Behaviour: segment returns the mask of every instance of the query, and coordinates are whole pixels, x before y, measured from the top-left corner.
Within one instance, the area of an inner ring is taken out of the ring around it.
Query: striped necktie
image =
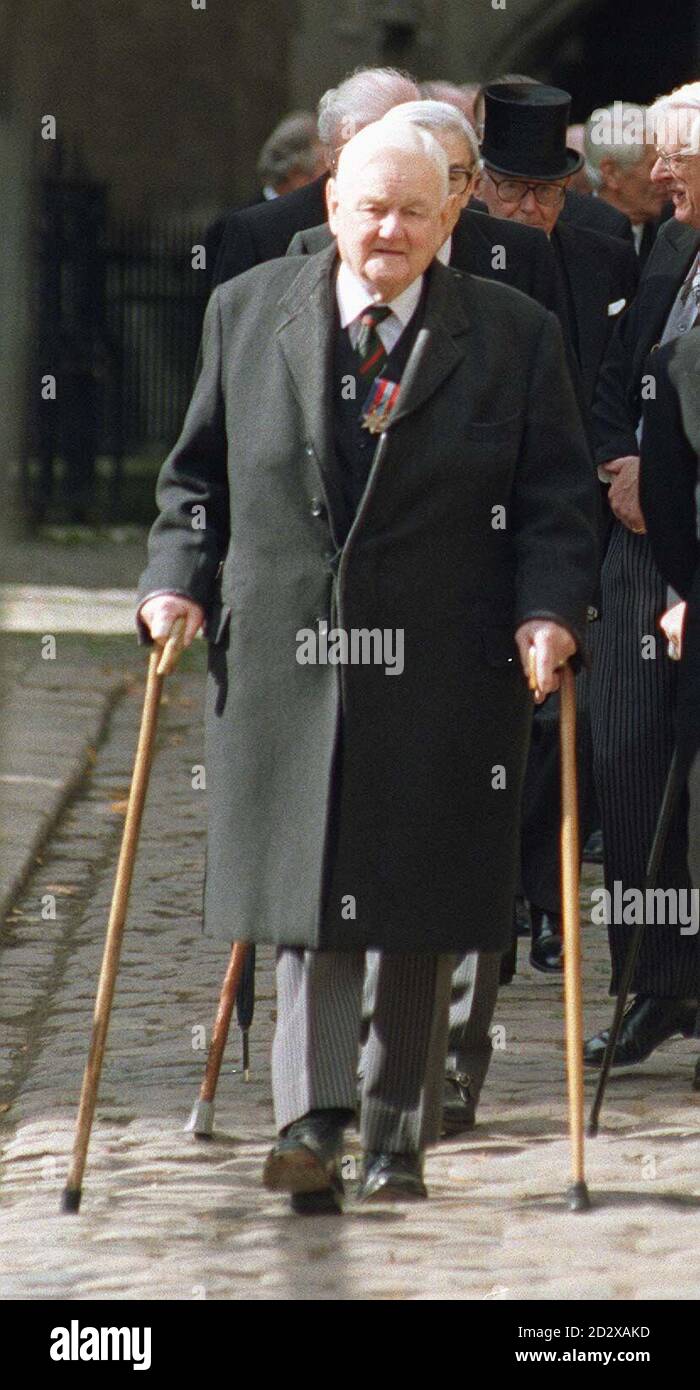
[[[362,378],[369,386],[381,372],[387,360],[387,354],[383,343],[377,331],[378,324],[384,321],[393,311],[386,305],[368,306],[360,317],[360,326],[356,349],[361,361],[359,371]]]

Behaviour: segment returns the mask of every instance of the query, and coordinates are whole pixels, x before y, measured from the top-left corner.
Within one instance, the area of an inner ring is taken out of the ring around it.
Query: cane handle
[[[184,616],[179,616],[174,620],[164,646],[157,668],[157,675],[162,676],[172,674],[183,650],[183,640],[186,620]]]

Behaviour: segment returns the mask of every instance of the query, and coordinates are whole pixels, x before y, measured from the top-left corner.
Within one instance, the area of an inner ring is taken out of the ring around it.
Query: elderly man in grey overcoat
[[[427,131],[374,125],[349,141],[329,186],[329,219],[338,243],[317,255],[269,262],[217,288],[207,310],[201,371],[180,438],[161,471],[147,566],[139,587],[141,631],[162,641],[177,614],[185,614],[187,641],[205,624],[210,650],[206,718],[208,845],[204,902],[205,929],[227,940],[268,941],[277,945],[278,1014],[271,1073],[279,1138],[265,1162],[265,1186],[290,1194],[295,1211],[340,1209],[343,1131],[354,1115],[365,950],[381,951],[374,1013],[365,1054],[359,1126],[365,1156],[360,1195],[363,1200],[424,1197],[423,1156],[439,1134],[451,970],[457,952],[504,950],[509,940],[518,848],[519,805],[533,701],[523,675],[533,647],[540,700],[559,686],[558,667],[576,651],[595,579],[595,488],[556,319],[517,291],[453,271],[434,260],[457,215],[445,153]],[[377,427],[388,435],[375,452]]]

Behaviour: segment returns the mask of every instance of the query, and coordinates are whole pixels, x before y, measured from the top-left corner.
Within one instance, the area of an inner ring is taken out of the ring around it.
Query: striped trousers
[[[360,1113],[360,1134],[365,1150],[412,1154],[437,1141],[440,1132],[451,979],[454,955],[387,955],[379,953],[374,1006],[364,1057]],[[280,1129],[314,1109],[344,1108],[354,1112],[357,1106],[357,1075],[365,965],[365,952],[334,952],[284,948],[277,956],[278,1016],[272,1051],[272,1083],[276,1125]]]
[[[667,656],[665,639],[656,624],[666,605],[666,587],[656,567],[647,538],[615,523],[603,566],[601,582],[601,621],[593,625],[590,700],[594,774],[603,828],[606,888],[612,894],[617,880],[622,890],[644,888],[645,870],[675,742],[674,711],[678,668]],[[700,986],[699,938],[681,935],[678,925],[646,925],[633,984],[634,992],[681,998],[697,997]],[[686,821],[688,801],[682,801],[669,832],[657,882],[664,889],[689,888]],[[616,993],[633,926],[614,921],[608,926],[612,966],[611,993]]]

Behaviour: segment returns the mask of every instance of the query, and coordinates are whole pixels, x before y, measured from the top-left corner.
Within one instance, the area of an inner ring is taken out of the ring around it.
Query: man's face
[[[643,223],[658,218],[666,198],[664,190],[658,183],[651,180],[651,171],[657,159],[655,145],[646,146],[640,160],[631,166],[618,165],[612,158],[603,158],[600,166],[605,182],[602,196],[605,196],[605,187],[610,189],[617,207],[635,224]]]
[[[430,264],[454,223],[456,200],[452,195],[445,198],[438,168],[424,153],[388,148],[346,168],[340,167],[338,177],[329,181],[328,190],[329,225],[337,238],[340,257],[372,293],[377,302],[390,302],[412,283]]]
[[[486,203],[491,214],[542,230],[548,235],[553,231],[564,203],[564,193],[569,179],[542,181],[513,178],[484,169],[479,184],[479,195]]]
[[[457,202],[456,215],[468,204],[473,194],[478,172],[474,156],[468,142],[458,130],[444,129],[434,129],[431,133],[444,150],[447,156],[450,170],[450,192],[456,195]]]
[[[674,205],[674,216],[678,221],[695,228],[700,228],[700,152],[687,154],[681,141],[670,141],[662,146],[658,146],[656,152],[658,157],[651,170],[651,179],[663,194],[664,201],[670,199]]]

